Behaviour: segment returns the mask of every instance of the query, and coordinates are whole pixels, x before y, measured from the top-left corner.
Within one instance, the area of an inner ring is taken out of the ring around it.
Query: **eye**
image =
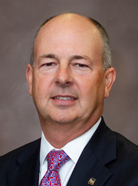
[[[53,66],[55,64],[52,62],[50,62],[43,65],[47,66]]]
[[[85,64],[77,63],[76,66],[82,68],[87,68],[89,67]]]
[[[42,63],[41,67],[46,67],[44,68],[52,67],[56,64],[53,62],[48,62],[43,64]]]

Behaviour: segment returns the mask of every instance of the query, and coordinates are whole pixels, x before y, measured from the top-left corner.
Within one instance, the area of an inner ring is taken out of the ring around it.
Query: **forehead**
[[[85,17],[75,14],[67,14],[65,15],[57,16],[45,24],[40,30],[38,34],[34,43],[34,54],[41,52],[43,51],[41,50],[50,50],[51,46],[53,51],[54,49],[58,50],[61,47],[65,49],[67,47],[73,50],[83,50],[86,48],[90,50],[94,49],[97,50],[97,49],[101,52],[102,49],[103,51],[103,43],[99,32],[97,28]]]

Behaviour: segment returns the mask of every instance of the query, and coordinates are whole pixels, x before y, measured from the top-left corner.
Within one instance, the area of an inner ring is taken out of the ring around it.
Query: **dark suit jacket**
[[[102,119],[100,125],[93,136],[88,143],[83,151],[73,172],[67,185],[68,186],[89,186],[88,181],[93,178],[96,179],[94,186],[138,186],[138,147],[119,134],[113,132],[107,127]],[[0,186],[38,186],[39,166],[39,159],[40,139],[35,141],[11,152],[1,157],[0,158]]]

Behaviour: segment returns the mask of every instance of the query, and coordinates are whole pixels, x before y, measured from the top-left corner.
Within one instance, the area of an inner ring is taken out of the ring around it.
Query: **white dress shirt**
[[[61,185],[64,186],[66,186],[67,183],[80,156],[84,148],[96,130],[100,123],[101,119],[101,117],[98,122],[90,129],[87,132],[73,140],[68,143],[63,147],[62,148],[70,158],[64,165],[60,168],[59,173],[61,181]],[[49,152],[54,149],[56,150],[60,150],[58,149],[56,149],[46,140],[44,135],[42,131],[41,143],[40,150],[40,164],[39,181],[39,186],[41,181],[41,180],[45,174],[47,170],[47,162],[46,157]]]

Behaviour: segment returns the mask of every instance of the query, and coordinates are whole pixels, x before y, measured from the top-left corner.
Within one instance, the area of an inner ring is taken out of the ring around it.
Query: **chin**
[[[61,116],[63,117],[51,117],[51,120],[56,123],[61,124],[69,124],[73,123],[76,119],[76,118],[67,117],[63,116],[65,117]]]
[[[68,119],[70,120],[66,119],[56,119],[52,120],[56,123],[61,124],[69,124],[73,122],[73,120]]]

